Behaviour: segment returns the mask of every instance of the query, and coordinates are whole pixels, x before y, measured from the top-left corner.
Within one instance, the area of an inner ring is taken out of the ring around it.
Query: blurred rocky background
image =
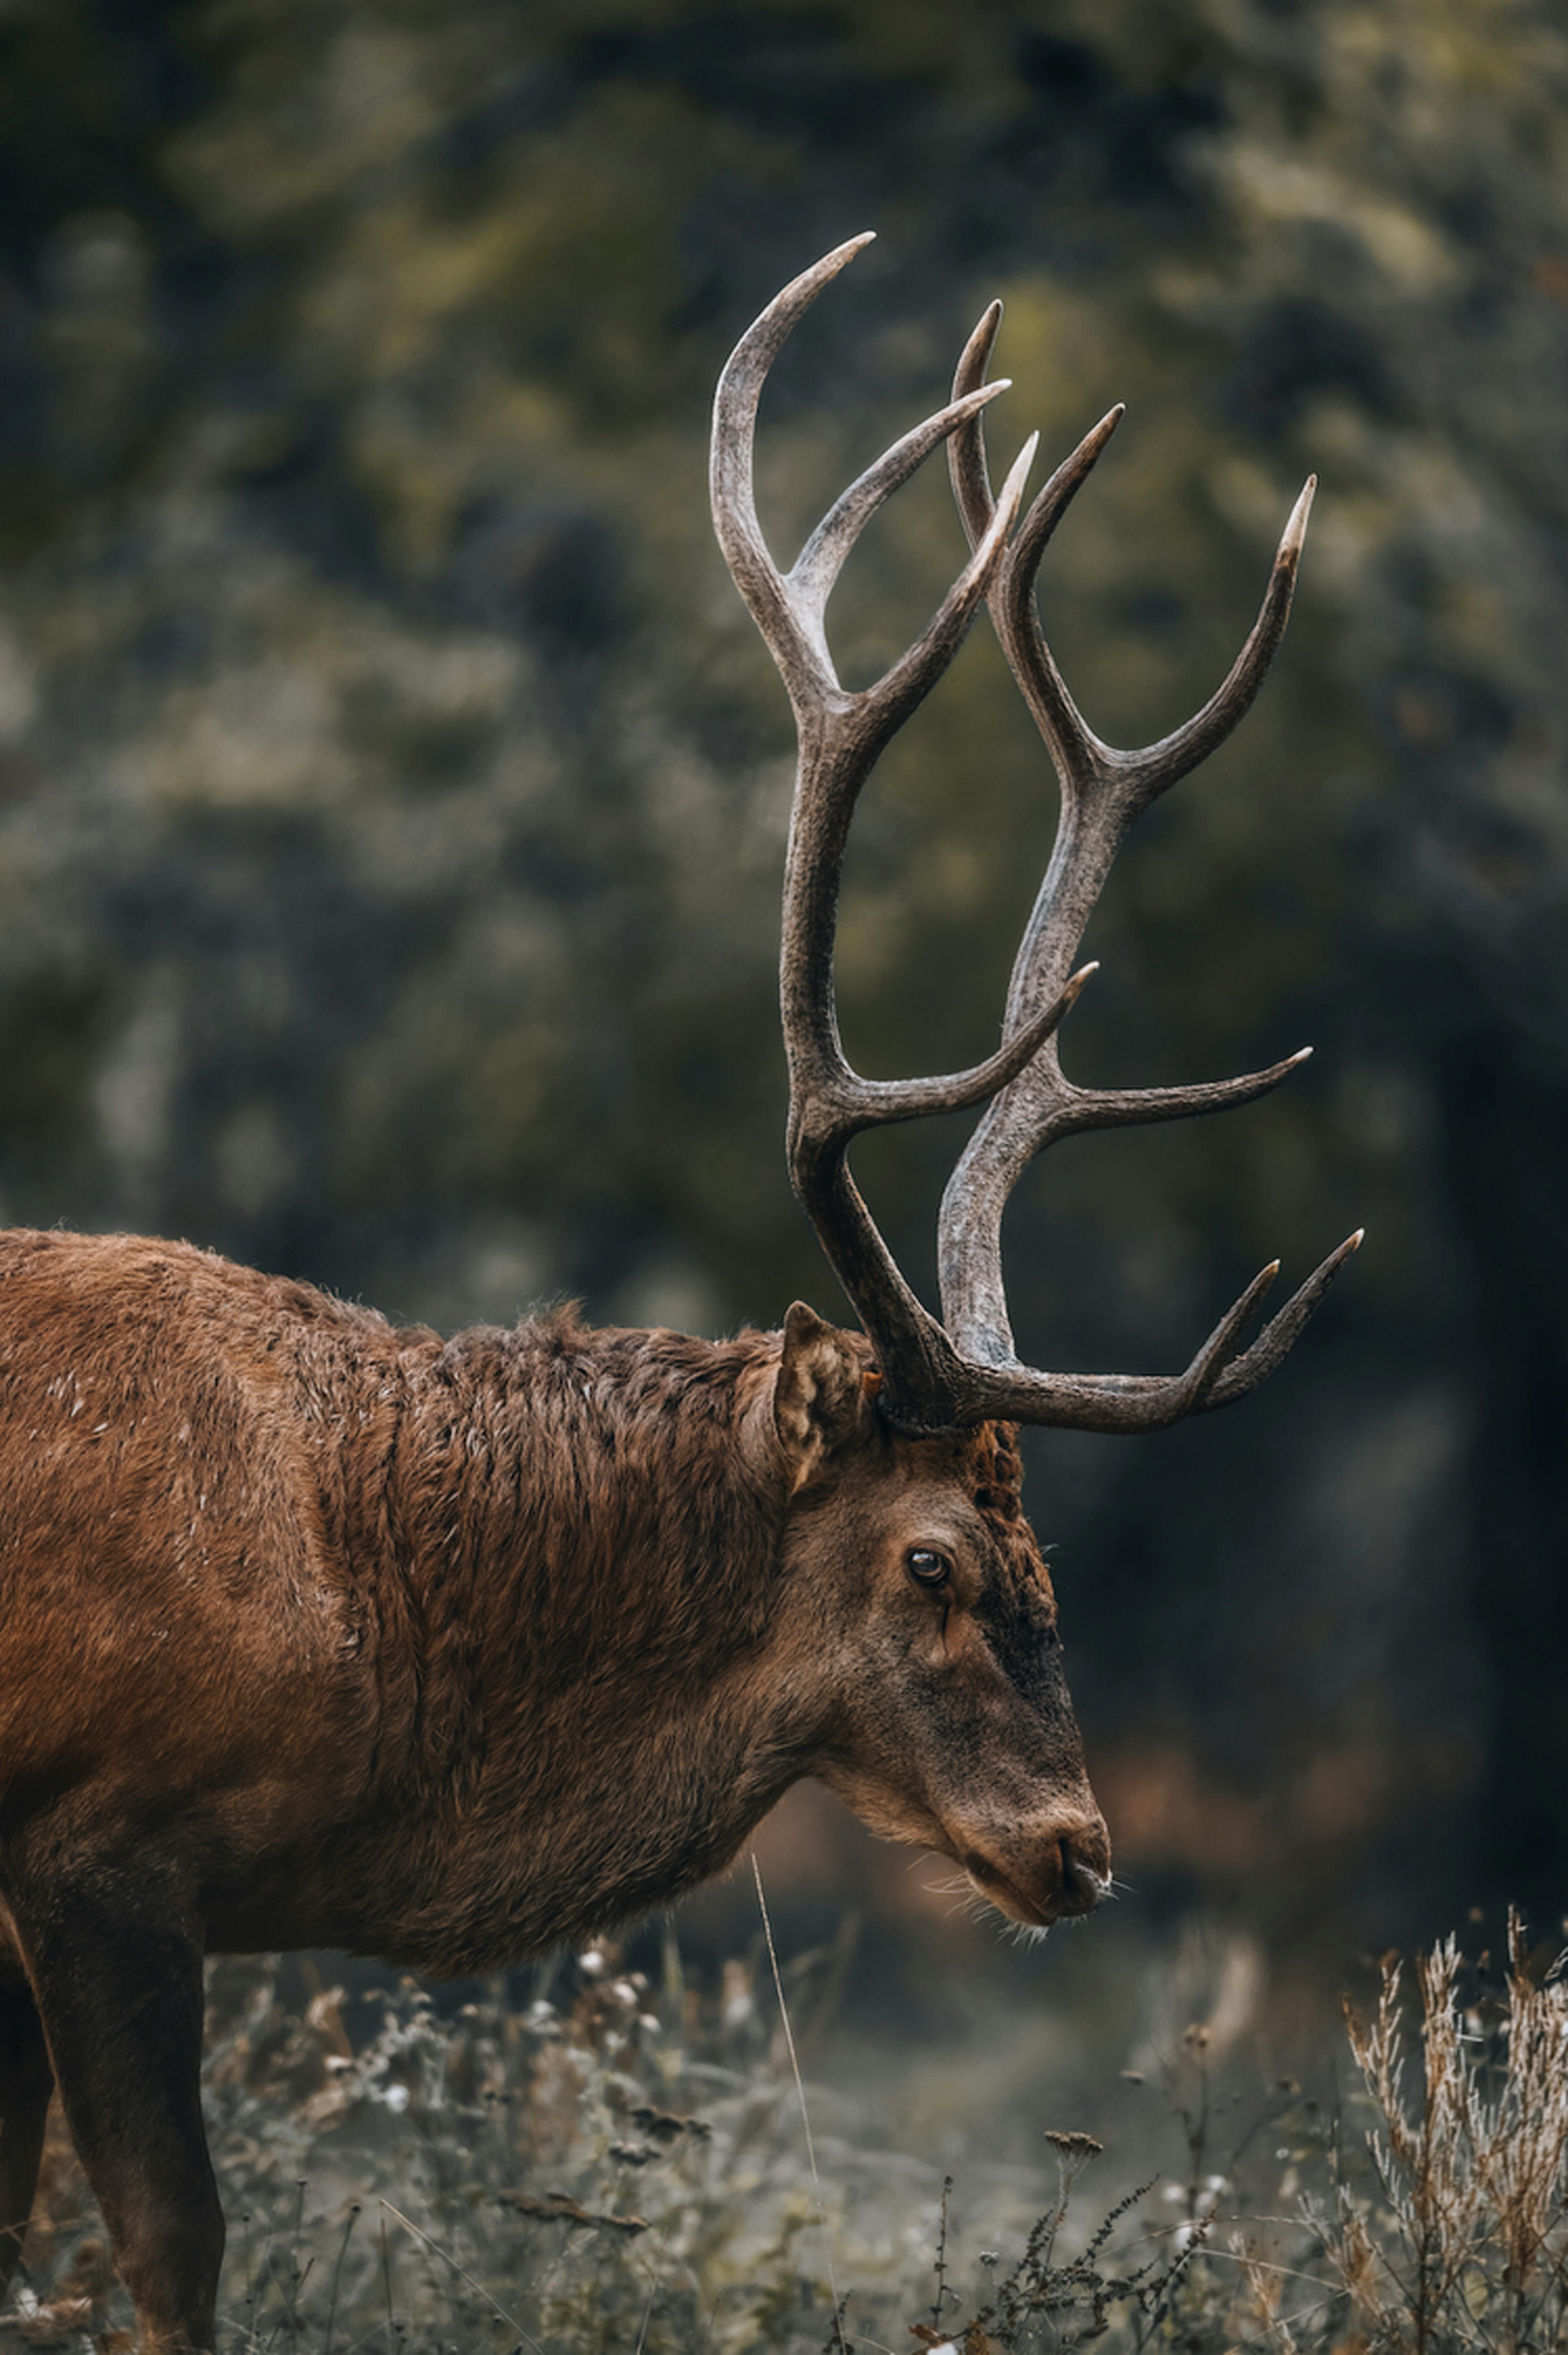
[[[1317,1970],[1513,1898],[1550,1928],[1568,1906],[1568,26],[1543,3],[1469,0],[4,0],[0,28],[0,1200],[9,1220],[170,1231],[442,1326],[574,1292],[594,1317],[717,1330],[841,1303],[784,1181],[773,960],[792,751],[784,695],[710,541],[703,464],[710,384],[738,332],[784,280],[862,226],[881,234],[795,338],[763,408],[764,515],[786,550],[859,464],[939,400],[982,304],[1005,297],[995,451],[1040,426],[1051,464],[1116,399],[1130,414],[1047,559],[1045,619],[1091,721],[1124,743],[1163,733],[1210,693],[1244,633],[1300,479],[1322,476],[1296,613],[1275,677],[1234,742],[1138,829],[1088,939],[1104,969],[1070,1024],[1069,1067],[1104,1081],[1213,1077],[1317,1047],[1288,1090],[1217,1122],[1075,1142],[1030,1174],[1008,1225],[1017,1327],[1036,1362],[1159,1369],[1180,1362],[1250,1273],[1280,1252],[1288,1282],[1363,1220],[1370,1240],[1284,1373],[1235,1412],[1136,1443],[1050,1434],[1030,1442],[1032,1514],[1054,1553],[1092,1763],[1133,1892],[1070,1961],[1198,1905],[1250,1955]],[[983,626],[868,794],[852,855],[839,963],[849,1049],[873,1072],[943,1069],[986,1053],[1054,821],[1046,761]],[[868,1905],[873,1988],[939,1937],[984,1979],[997,1950],[915,1870],[807,1800],[763,1840],[792,1936]],[[912,635],[963,556],[938,472],[902,493],[858,552],[835,611],[846,673],[866,678]],[[858,1165],[911,1275],[930,1289],[934,1207],[962,1124],[872,1140]],[[690,1917],[732,1943],[745,1887]]]

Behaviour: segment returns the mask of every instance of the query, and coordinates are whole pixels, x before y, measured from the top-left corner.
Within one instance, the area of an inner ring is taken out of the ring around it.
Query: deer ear
[[[773,1393],[773,1427],[790,1469],[792,1492],[811,1479],[826,1460],[867,1428],[876,1383],[848,1336],[818,1316],[807,1305],[797,1301],[789,1310],[784,1328],[784,1348]]]

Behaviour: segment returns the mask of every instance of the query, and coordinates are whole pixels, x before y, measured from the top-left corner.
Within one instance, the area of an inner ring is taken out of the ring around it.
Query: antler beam
[[[791,1087],[788,1151],[793,1183],[879,1354],[884,1410],[902,1429],[940,1430],[999,1418],[1111,1431],[1152,1429],[1244,1394],[1281,1359],[1360,1235],[1339,1247],[1243,1352],[1239,1339],[1276,1272],[1266,1268],[1229,1311],[1183,1375],[1167,1378],[1043,1373],[1020,1365],[1014,1353],[1000,1270],[1000,1220],[1021,1169],[1049,1143],[1089,1128],[1173,1118],[1251,1100],[1284,1080],[1304,1054],[1231,1082],[1140,1091],[1080,1089],[1061,1073],[1055,1032],[1094,966],[1069,970],[1116,850],[1137,814],[1220,743],[1250,705],[1285,627],[1313,485],[1308,483],[1289,522],[1257,623],[1225,683],[1199,714],[1162,742],[1133,753],[1104,746],[1084,724],[1054,665],[1034,611],[1034,580],[1052,530],[1120,419],[1113,410],[1047,484],[1009,544],[1037,442],[1032,435],[994,498],[985,460],[981,413],[1008,381],[983,382],[1001,310],[994,304],[965,349],[949,404],[897,442],[834,504],[786,575],[773,561],[756,517],[752,460],[757,406],[769,369],[797,319],[870,238],[846,242],[784,289],[741,339],[720,378],[714,408],[711,478],[715,528],[732,573],[782,675],[795,715],[800,752],[784,885],[781,999]],[[1062,808],[1053,856],[1015,965],[1001,1049],[972,1071],[929,1080],[865,1081],[845,1059],[835,1009],[833,948],[844,852],[857,799],[880,751],[946,669],[983,601],[1059,772]],[[848,554],[871,516],[944,439],[972,556],[923,634],[872,687],[855,692],[840,685],[826,640],[826,603]],[[944,1195],[938,1238],[944,1322],[931,1316],[907,1286],[855,1185],[845,1156],[852,1137],[872,1125],[989,1103]]]

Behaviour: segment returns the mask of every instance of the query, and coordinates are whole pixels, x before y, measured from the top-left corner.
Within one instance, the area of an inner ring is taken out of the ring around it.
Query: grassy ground
[[[1179,1954],[1164,1974],[1167,2020],[1151,2019],[1138,2080],[1148,2107],[1110,2106],[1121,2126],[1108,2148],[1072,2120],[1033,2126],[1023,2158],[985,2156],[985,2137],[949,2137],[935,2158],[901,2150],[818,2037],[848,1948],[795,1958],[783,1973],[789,2016],[808,2041],[804,2089],[795,2075],[766,1955],[732,1961],[705,1987],[688,1983],[672,1934],[655,1972],[627,1972],[609,1946],[563,1964],[522,2003],[498,1987],[448,2014],[411,1982],[355,1997],[270,1960],[213,1966],[207,2087],[210,2130],[231,2230],[219,2343],[226,2355],[406,2355],[789,2350],[957,2348],[965,2355],[1080,2348],[1434,2355],[1464,2349],[1513,2355],[1568,2346],[1568,1987],[1530,1958],[1517,1924],[1499,1968],[1444,1947],[1405,1970],[1388,1966],[1377,2004],[1311,2076],[1262,2081],[1244,2025],[1246,1966],[1233,1955],[1212,1977],[1207,2017],[1176,2027],[1168,1998],[1183,1978]],[[85,2186],[57,2128],[39,2214],[4,2332],[37,2346],[125,2347],[128,2317]]]

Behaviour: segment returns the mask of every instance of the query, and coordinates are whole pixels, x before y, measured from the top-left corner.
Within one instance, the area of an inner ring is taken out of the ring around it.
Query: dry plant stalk
[[[1301,2355],[1301,2348],[1284,2309],[1284,2282],[1278,2269],[1264,2263],[1243,2234],[1232,2233],[1228,2246],[1239,2267],[1245,2288],[1249,2321],[1261,2335],[1263,2342],[1276,2355]]]
[[[1388,2211],[1381,2215],[1342,2183],[1328,2254],[1350,2302],[1355,2343],[1391,2355],[1435,2355],[1474,2348],[1505,2355],[1561,2347],[1568,2337],[1568,1992],[1561,1958],[1541,1985],[1530,1977],[1523,1923],[1509,1913],[1507,1987],[1491,2029],[1460,1998],[1461,1955],[1450,1938],[1416,1965],[1424,2058],[1419,2098],[1407,2092],[1403,1976],[1398,1964],[1385,1967],[1377,2011],[1369,2021],[1346,2009],[1354,2058],[1384,2123],[1369,2145]]]

